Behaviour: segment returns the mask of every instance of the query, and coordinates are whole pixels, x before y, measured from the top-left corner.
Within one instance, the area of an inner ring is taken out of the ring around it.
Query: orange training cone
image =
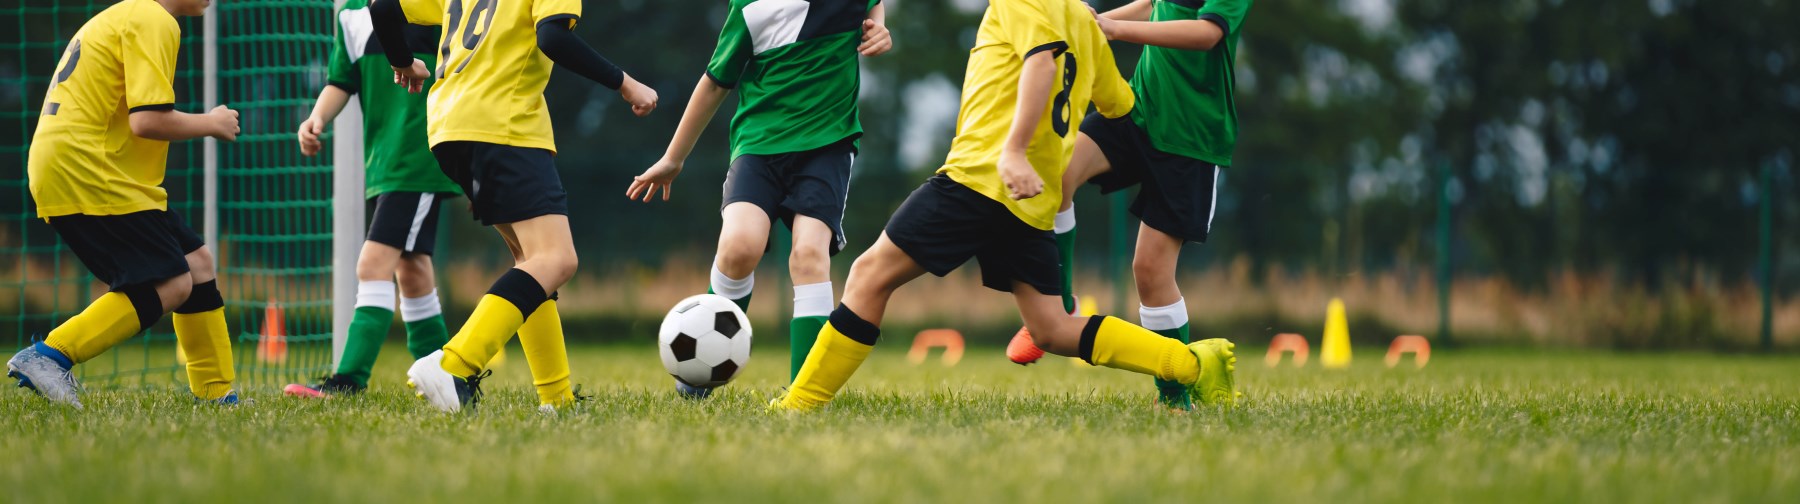
[[[1272,340],[1265,358],[1266,365],[1271,368],[1278,367],[1284,353],[1293,353],[1292,363],[1296,367],[1304,367],[1309,357],[1310,347],[1306,340],[1301,335],[1290,333],[1283,333],[1275,336]]]
[[[270,363],[283,363],[287,355],[287,347],[285,339],[285,320],[284,311],[277,302],[270,302],[265,309],[264,324],[258,346],[257,355],[260,361]]]
[[[920,332],[915,336],[914,343],[908,353],[907,359],[913,365],[920,365],[925,361],[931,348],[940,347],[945,348],[942,358],[943,365],[947,367],[956,365],[961,359],[964,353],[965,345],[963,337],[960,332],[953,329],[930,329]]]
[[[1414,353],[1415,368],[1424,368],[1430,360],[1430,344],[1424,337],[1416,335],[1403,335],[1395,338],[1391,344],[1385,360],[1387,367],[1392,368],[1397,366],[1405,353]]]

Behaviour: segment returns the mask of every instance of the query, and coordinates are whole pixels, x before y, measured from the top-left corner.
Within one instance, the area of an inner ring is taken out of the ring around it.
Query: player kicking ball
[[[51,331],[47,338],[15,354],[7,363],[8,376],[50,400],[80,408],[79,387],[70,370],[150,326],[171,310],[178,343],[187,357],[186,371],[191,392],[198,400],[223,405],[237,404],[229,336],[212,253],[181,217],[168,209],[166,191],[160,186],[166,173],[168,142],[206,137],[234,141],[239,132],[238,113],[222,105],[202,115],[176,111],[173,83],[181,32],[176,16],[201,16],[208,0],[124,0],[104,10],[84,24],[70,42],[55,73],[29,150],[28,181],[38,212],[90,272],[111,289],[79,313]]]
[[[1235,404],[1233,344],[1223,339],[1210,339],[1188,345],[1112,317],[1071,318],[1060,306],[1057,251],[1051,228],[1062,194],[1061,182],[1076,136],[1072,120],[1092,102],[1105,117],[1123,117],[1133,107],[1134,97],[1116,68],[1108,43],[1085,4],[1075,0],[1015,0],[990,3],[980,24],[965,75],[957,131],[944,166],[897,209],[879,240],[853,264],[841,304],[834,310],[791,387],[770,407],[788,411],[807,411],[826,405],[872,351],[887,303],[897,288],[926,273],[944,276],[972,257],[981,264],[983,286],[1013,294],[1020,312],[1042,348],[1060,355],[1076,356],[1097,365],[1137,372],[1180,383],[1208,404]]]
[[[432,258],[441,201],[461,195],[459,186],[444,175],[429,149],[425,118],[426,96],[392,85],[392,73],[372,32],[367,0],[348,0],[337,14],[339,25],[329,61],[327,81],[309,118],[300,125],[297,138],[303,155],[313,156],[323,147],[319,137],[344,108],[351,95],[357,95],[363,114],[366,194],[375,209],[357,264],[358,292],[344,350],[336,371],[314,384],[290,384],[283,390],[290,396],[316,398],[359,393],[367,388],[370,375],[394,318],[397,297],[407,336],[407,347],[415,360],[441,349],[449,339],[436,289]],[[428,48],[440,38],[437,27],[405,25],[406,38],[413,50]],[[428,50],[412,55],[432,67],[438,57]]]
[[[1230,166],[1237,130],[1232,71],[1239,31],[1252,0],[1164,1],[1138,0],[1095,18],[1107,38],[1146,45],[1130,84],[1139,104],[1127,117],[1113,118],[1091,113],[1084,119],[1062,185],[1066,188],[1054,227],[1061,262],[1064,309],[1073,312],[1072,265],[1075,234],[1074,189],[1091,181],[1107,194],[1136,184],[1142,186],[1129,211],[1141,220],[1133,266],[1140,306],[1140,324],[1166,337],[1186,342],[1190,339],[1188,312],[1175,276],[1181,246],[1188,241],[1205,242],[1209,234],[1222,167]],[[1008,357],[1021,365],[1036,361],[1043,353],[1033,342],[1032,331],[1022,328],[1008,346]],[[1191,397],[1180,383],[1157,379],[1158,401],[1169,408],[1191,409]]]
[[[580,0],[376,0],[370,7],[372,26],[397,83],[416,93],[432,75],[408,42],[406,24],[443,25],[434,85],[428,98],[428,142],[443,172],[462,187],[476,219],[499,232],[515,258],[515,265],[492,285],[455,336],[442,349],[417,360],[408,371],[409,383],[435,409],[454,413],[477,402],[485,366],[513,335],[518,334],[539,398],[541,411],[553,412],[575,401],[555,292],[573,276],[578,264],[567,213],[567,198],[554,163],[555,143],[543,91],[556,64],[619,92],[637,116],[648,115],[657,105],[655,91],[631,78],[592,49],[571,31],[583,12]]]
[[[830,258],[847,244],[842,228],[852,166],[862,131],[858,117],[859,57],[882,55],[892,47],[880,0],[733,0],[712,58],[662,159],[633,180],[625,195],[648,202],[659,190],[667,201],[672,184],[705,127],[730,91],[741,87],[740,102],[731,124],[731,163],[724,185],[721,232],[711,273],[710,292],[729,298],[747,312],[754,284],[754,270],[768,246],[770,230],[778,219],[793,231],[789,267],[794,287],[794,312],[790,327],[790,379],[798,370],[833,306],[834,292],[830,277]],[[704,396],[709,392],[677,381],[678,390],[689,396]]]

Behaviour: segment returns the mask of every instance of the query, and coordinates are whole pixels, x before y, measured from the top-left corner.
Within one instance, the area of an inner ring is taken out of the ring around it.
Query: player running
[[[1168,338],[1189,342],[1189,316],[1175,276],[1180,250],[1185,241],[1205,242],[1210,230],[1222,168],[1230,165],[1237,133],[1233,68],[1241,26],[1253,0],[1139,0],[1100,15],[1097,23],[1109,39],[1146,44],[1130,84],[1138,104],[1127,117],[1113,118],[1091,113],[1084,120],[1062,186],[1067,188],[1053,226],[1062,264],[1061,282],[1065,312],[1076,311],[1072,288],[1075,217],[1073,209],[1074,188],[1092,182],[1106,194],[1134,185],[1142,185],[1129,211],[1141,219],[1133,266],[1140,303],[1140,325]],[[1020,364],[1034,363],[1044,352],[1033,344],[1032,332],[1022,328],[1008,346],[1008,357]],[[1159,401],[1170,408],[1189,409],[1192,403],[1185,386],[1158,378]]]
[[[834,296],[829,260],[847,244],[842,226],[852,167],[862,132],[856,103],[860,84],[858,55],[877,56],[892,48],[881,0],[733,0],[714,52],[663,158],[632,181],[625,195],[648,202],[660,188],[664,201],[704,128],[732,89],[742,87],[739,105],[731,123],[731,163],[724,185],[721,232],[711,274],[710,291],[730,299],[747,311],[754,284],[754,270],[767,247],[773,222],[782,220],[793,232],[789,268],[794,287],[794,312],[790,327],[790,379],[799,369],[832,308]],[[677,389],[688,395],[705,395],[708,391],[677,382]]]
[[[200,115],[176,111],[173,83],[181,32],[176,16],[202,16],[208,0],[124,0],[98,13],[78,30],[60,61],[29,148],[28,182],[38,213],[91,273],[110,288],[84,310],[51,331],[47,339],[20,351],[7,362],[8,375],[49,400],[81,407],[71,366],[90,359],[157,322],[163,314],[172,310],[176,337],[187,358],[186,367],[190,390],[198,400],[227,405],[237,403],[229,338],[212,254],[201,239],[168,205],[163,187],[169,142],[206,137],[234,141],[239,132],[238,113],[222,105]]]
[[[1052,353],[1079,357],[1094,364],[1148,374],[1185,385],[1208,404],[1235,404],[1233,344],[1221,338],[1186,345],[1113,317],[1070,318],[1058,303],[1057,252],[1051,228],[1062,194],[1062,176],[1074,147],[1076,127],[1071,120],[1093,103],[1104,117],[1119,118],[1131,111],[1134,99],[1089,8],[1076,0],[1014,0],[991,2],[982,19],[965,75],[957,131],[944,166],[899,207],[876,243],[853,264],[841,304],[833,311],[792,386],[770,407],[790,411],[811,410],[827,404],[873,349],[887,302],[896,289],[923,274],[946,275],[972,257],[981,263],[983,286],[1012,293],[1027,324],[1037,329],[1037,340]]]
[[[299,126],[298,139],[302,154],[312,156],[323,147],[319,137],[344,108],[351,95],[357,95],[363,114],[365,174],[365,194],[375,209],[357,264],[358,292],[344,350],[336,371],[312,385],[290,384],[284,389],[287,395],[318,398],[364,391],[393,319],[397,296],[412,358],[419,359],[441,348],[449,339],[437,293],[432,259],[441,201],[461,195],[461,189],[443,174],[428,147],[425,116],[426,96],[392,85],[392,73],[373,34],[367,0],[348,0],[337,14],[338,28],[329,61],[327,84],[320,94],[310,117]],[[440,38],[438,27],[406,25],[405,36],[417,59],[432,67],[438,58],[427,49]]]
[[[422,60],[414,58],[405,24],[443,25],[435,83],[428,99],[428,141],[444,173],[464,188],[475,218],[496,229],[510,248],[516,263],[489,288],[458,333],[440,350],[417,360],[408,372],[411,385],[436,409],[452,413],[477,401],[485,366],[514,333],[518,333],[543,411],[552,412],[574,400],[555,292],[576,272],[577,260],[567,216],[566,196],[553,161],[555,145],[543,90],[556,63],[620,93],[638,117],[650,113],[658,104],[655,91],[631,78],[571,32],[583,13],[580,0],[376,0],[371,6],[372,26],[398,83],[416,93],[432,75]]]

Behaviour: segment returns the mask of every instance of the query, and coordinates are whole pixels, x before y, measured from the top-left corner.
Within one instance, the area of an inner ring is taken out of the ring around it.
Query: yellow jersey
[[[139,110],[174,110],[175,96],[173,85],[181,29],[176,19],[155,0],[125,0],[100,12],[82,26],[69,43],[52,78],[28,154],[28,182],[40,219],[75,214],[116,215],[149,210],[167,210],[167,193],[161,186],[166,170],[168,142],[137,137],[130,132],[129,113]]]
[[[431,146],[450,141],[471,141],[555,151],[552,126],[543,95],[554,63],[537,48],[536,27],[543,22],[577,22],[583,6],[580,0],[398,0],[410,24],[444,26],[438,50],[437,82],[429,89],[427,130]]]
[[[946,162],[937,172],[1006,205],[1017,218],[1039,229],[1050,230],[1062,198],[1061,179],[1074,149],[1078,126],[1091,101],[1105,117],[1116,118],[1129,114],[1135,99],[1127,81],[1120,75],[1108,43],[1085,4],[1077,0],[997,0],[990,2],[979,27],[964,77],[956,132]],[[1022,200],[1011,199],[996,167],[1017,108],[1018,85],[1025,58],[1043,50],[1055,54],[1056,69],[1049,100],[1027,150],[1027,157],[1045,184],[1042,194]]]

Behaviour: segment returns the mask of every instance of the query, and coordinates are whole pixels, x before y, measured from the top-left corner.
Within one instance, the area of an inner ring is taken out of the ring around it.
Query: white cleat
[[[68,404],[79,410],[83,407],[78,398],[80,387],[71,373],[50,357],[38,352],[34,346],[27,346],[12,357],[6,364],[8,376],[19,380],[19,386],[33,390],[52,402]]]
[[[441,362],[444,356],[441,349],[416,361],[408,371],[409,385],[413,387],[417,395],[424,398],[432,407],[444,412],[458,412],[462,408],[456,388],[455,377],[441,368]]]

